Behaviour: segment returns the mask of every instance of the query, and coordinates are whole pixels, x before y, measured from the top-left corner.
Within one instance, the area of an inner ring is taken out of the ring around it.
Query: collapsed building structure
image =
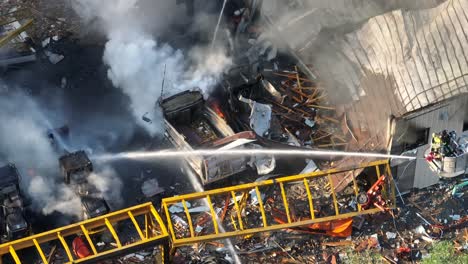
[[[466,86],[465,74],[468,69],[464,51],[467,47],[465,29],[467,25],[466,14],[468,7],[466,1],[416,1],[412,3],[377,3],[363,2],[350,7],[336,1],[336,5],[322,5],[305,1],[267,1],[261,6],[262,20],[268,27],[259,37],[286,49],[297,61],[307,78],[320,84],[317,86],[334,90],[327,95],[336,110],[336,115],[344,125],[344,135],[351,135],[350,143],[355,142],[356,147],[350,147],[346,150],[375,151],[387,151],[393,154],[402,154],[411,145],[419,148],[418,159],[410,164],[400,164],[394,171],[401,190],[426,187],[438,182],[438,174],[431,171],[423,159],[432,134],[446,129],[461,134],[466,130]],[[357,160],[352,158],[341,161],[343,165]],[[314,25],[308,31],[302,30],[306,25]]]
[[[284,177],[269,174],[275,166],[275,157],[224,158],[213,155],[189,157],[185,159],[204,184],[231,179],[246,172],[248,165],[256,168],[258,175],[268,174],[254,182],[196,193],[163,198],[160,208],[149,203],[110,213],[105,201],[88,190],[79,191],[88,220],[0,246],[0,256],[8,255],[17,263],[21,263],[23,249],[34,247],[43,263],[50,263],[43,250],[55,242],[59,248],[56,262],[88,262],[117,258],[144,262],[156,255],[163,260],[170,255],[182,262],[217,253],[225,260],[225,254],[260,257],[270,262],[280,255],[296,261],[302,253],[311,253],[310,262],[318,262],[316,247],[354,246],[355,251],[382,246],[392,249],[383,256],[389,262],[396,258],[413,260],[413,251],[418,252],[419,239],[431,243],[448,232],[465,227],[467,220],[463,200],[447,200],[463,196],[464,185],[442,184],[430,190],[448,202],[444,205],[430,201],[407,200],[401,196],[415,188],[423,189],[439,182],[440,177],[465,175],[467,166],[465,153],[448,158],[434,169],[425,158],[431,148],[432,135],[445,130],[454,131],[463,138],[466,127],[467,105],[465,75],[466,61],[456,59],[464,56],[467,20],[463,18],[466,2],[456,1],[441,3],[436,1],[420,6],[373,3],[360,10],[361,6],[351,8],[352,15],[344,16],[342,6],[317,8],[302,1],[247,1],[232,17],[232,48],[237,59],[247,65],[238,67],[224,76],[221,87],[228,97],[227,103],[210,104],[199,91],[186,91],[159,101],[164,117],[165,135],[176,148],[186,151],[200,149],[273,147],[284,148],[322,148],[347,151],[387,153],[414,156],[414,160],[402,162],[398,160],[376,162],[371,158],[359,157],[307,159],[302,162],[299,175]],[[66,155],[59,160],[66,183],[86,184],[86,178],[92,171],[92,163],[83,151]],[[301,234],[314,235],[318,242],[302,242],[292,246],[282,241],[284,234],[292,235],[294,243]],[[412,209],[396,210],[397,202],[414,204]],[[323,256],[323,260],[331,262],[340,258],[335,251],[332,255]],[[455,204],[450,214],[442,210],[446,204]],[[427,207],[441,207],[438,213],[427,212]],[[404,225],[409,234],[399,231],[399,224]],[[324,240],[316,234],[342,240]],[[132,253],[146,249],[145,257]],[[229,253],[228,244],[233,242],[236,248]],[[377,213],[375,218],[361,216]],[[185,1],[192,9],[194,1]],[[359,230],[359,236],[352,236],[353,231]],[[222,242],[223,238],[231,238],[231,242]],[[412,226],[420,220],[424,225]],[[350,235],[354,241],[343,240]]]

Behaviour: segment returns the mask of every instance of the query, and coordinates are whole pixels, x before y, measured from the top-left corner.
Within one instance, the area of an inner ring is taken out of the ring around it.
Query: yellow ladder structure
[[[9,42],[15,38],[24,31],[31,27],[33,23],[33,19],[21,19],[26,16],[27,10],[23,9],[19,9],[21,10],[14,11],[4,14],[0,14],[0,27],[21,20],[21,26],[16,29],[9,32],[6,32],[6,34],[0,35],[0,47],[1,47]]]
[[[64,250],[68,259],[68,263],[87,263],[120,256],[143,249],[160,245],[165,248],[161,252],[168,254],[169,239],[167,230],[161,218],[151,203],[147,203],[121,210],[105,215],[49,231],[6,243],[0,245],[0,256],[8,254],[12,257],[16,264],[28,262],[22,262],[17,252],[29,248],[34,248],[44,264],[48,264],[49,262],[40,244],[56,241]],[[78,236],[84,236],[92,255],[78,260],[70,248],[70,240]],[[93,238],[96,234],[101,234],[106,231],[111,234],[115,242],[115,247],[99,250]],[[123,241],[119,233],[118,227],[123,225],[129,226],[133,225],[140,240]]]
[[[335,169],[285,177],[167,198],[162,200],[162,210],[165,215],[167,227],[151,203],[147,203],[121,210],[102,216],[0,245],[0,256],[10,255],[16,264],[25,263],[21,261],[19,252],[28,248],[34,249],[45,264],[49,263],[40,244],[56,241],[63,249],[70,263],[87,263],[121,256],[155,246],[162,246],[162,260],[166,261],[169,255],[169,246],[173,251],[178,247],[227,238],[252,235],[257,233],[308,226],[318,223],[351,218],[355,216],[380,212],[379,208],[372,206],[364,209],[358,203],[352,211],[340,205],[343,201],[357,200],[358,194],[368,190],[359,188],[359,182],[364,176],[369,188],[384,174],[386,180],[382,192],[388,208],[394,208],[396,203],[395,196],[395,188],[388,161],[378,161],[347,169]],[[70,249],[70,240],[78,236],[83,236],[93,254],[79,260]],[[92,236],[108,231],[115,240],[114,248],[98,250]],[[352,176],[353,184],[347,191],[336,193],[334,186],[335,178]],[[117,227],[122,225],[133,226],[139,240],[124,241]],[[279,221],[273,215],[279,211],[284,221]],[[202,205],[195,212],[193,205]],[[178,210],[171,210],[171,206],[177,206]]]
[[[377,161],[349,169],[341,170],[335,169],[285,177],[212,190],[162,199],[162,204],[171,238],[173,248],[207,241],[240,236],[246,236],[258,233],[311,225],[317,223],[350,218],[360,215],[376,213],[382,211],[374,206],[364,209],[357,203],[354,211],[343,211],[339,204],[343,194],[335,192],[332,177],[349,175],[353,177],[352,193],[347,198],[356,201],[359,193],[368,190],[358,190],[357,176],[364,171],[370,180],[369,189],[378,179],[381,175],[387,175],[382,195],[388,202],[388,207],[392,209],[395,205],[394,184],[389,165],[387,161]],[[188,204],[201,204],[206,206],[206,213],[200,218],[195,220],[189,211]],[[291,186],[301,185],[304,192],[302,199],[291,201],[295,198],[288,198],[288,192],[291,191]],[[250,213],[246,214],[246,198],[249,194],[256,197],[254,206]],[[281,207],[284,222],[278,222],[270,215],[277,210]],[[331,212],[324,213],[316,207],[323,207],[324,198],[329,200],[328,206]],[[230,208],[231,218],[220,219],[225,206]],[[172,213],[170,209],[174,204],[180,208],[178,212]],[[302,207],[295,206],[302,202]],[[226,205],[227,200],[231,203]]]

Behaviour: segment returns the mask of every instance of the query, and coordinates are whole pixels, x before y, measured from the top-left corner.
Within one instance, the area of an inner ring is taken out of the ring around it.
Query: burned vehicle
[[[19,186],[20,176],[15,164],[9,164],[0,168],[0,193],[2,209],[0,211],[1,215],[0,219],[1,223],[2,242],[21,238],[29,235],[30,231],[30,227],[26,219],[25,214],[24,201]]]
[[[224,149],[258,148],[261,147],[253,142],[257,141],[254,133],[250,131],[241,132],[236,134],[223,118],[222,118],[206,103],[201,92],[196,91],[185,91],[167,98],[160,101],[160,105],[163,111],[164,118],[165,134],[167,138],[177,149],[185,151],[192,151],[196,149],[213,149],[211,150]],[[258,174],[263,175],[271,172],[275,166],[275,161],[273,157],[269,156],[242,156],[230,157],[217,156],[215,153],[211,155],[187,156],[186,160],[195,173],[199,176],[203,185],[208,184],[233,175],[243,172],[250,168],[255,168]]]
[[[86,219],[95,217],[109,213],[110,209],[107,203],[95,187],[88,183],[88,177],[93,171],[93,166],[87,154],[83,151],[77,151],[62,156],[59,158],[60,170],[66,184],[71,185],[78,196],[80,197],[83,211],[83,218]]]

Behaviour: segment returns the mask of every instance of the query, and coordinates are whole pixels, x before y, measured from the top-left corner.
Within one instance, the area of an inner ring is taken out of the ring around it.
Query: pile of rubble
[[[318,262],[331,263],[349,263],[367,257],[378,263],[408,263],[421,260],[430,257],[433,244],[447,240],[454,244],[457,254],[466,254],[468,250],[468,240],[467,193],[457,188],[457,196],[452,194],[456,182],[442,184],[400,198],[399,208],[390,212],[374,215],[355,217],[352,233],[341,235],[334,235],[305,227],[232,239],[230,241],[234,246],[234,250],[243,263],[314,263]],[[217,241],[197,244],[192,247],[183,247],[178,249],[175,258],[175,263],[202,263],[207,256],[215,257],[233,263],[228,241]],[[208,213],[202,212],[195,220],[197,232],[203,232],[211,227],[212,223],[206,220],[210,218]],[[178,219],[180,236],[189,235],[188,224],[179,216]],[[266,202],[266,212],[271,213],[282,211],[273,207],[273,198],[265,197]],[[228,218],[232,216],[221,207],[216,207],[219,216]],[[255,196],[250,196],[251,200],[247,207],[247,215],[259,213],[254,209],[248,213]],[[191,207],[201,211],[210,211],[207,206]],[[298,193],[291,193],[290,199],[297,198]],[[261,215],[254,215],[257,220],[261,223]],[[172,212],[176,212],[176,205]],[[304,212],[305,216],[310,212]]]

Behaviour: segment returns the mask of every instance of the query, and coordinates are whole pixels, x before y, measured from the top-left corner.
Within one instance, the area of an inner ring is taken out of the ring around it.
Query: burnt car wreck
[[[59,158],[60,169],[61,173],[64,178],[64,182],[72,187],[77,195],[80,197],[83,211],[83,218],[86,219],[103,215],[109,213],[110,209],[107,202],[105,200],[94,186],[88,183],[88,177],[93,171],[93,166],[87,154],[83,151],[79,151],[64,155]]]
[[[257,140],[255,134],[250,131],[244,131],[236,134],[231,127],[210,107],[206,103],[201,92],[197,91],[186,91],[162,100],[160,104],[163,111],[164,117],[165,135],[170,142],[178,149],[186,151],[191,151],[197,149],[228,149],[255,148],[260,146],[253,143]],[[244,171],[250,167],[255,169],[259,175],[270,173],[275,168],[275,162],[273,157],[220,157],[215,155],[205,156],[192,156],[186,157],[186,160],[199,177],[204,185],[208,184]]]
[[[26,221],[24,203],[19,184],[20,180],[19,172],[14,164],[9,164],[0,168],[0,196],[2,208],[0,211],[1,215],[0,219],[1,223],[1,232],[2,236],[1,238],[2,242],[21,238],[29,235],[30,231],[29,223]]]

